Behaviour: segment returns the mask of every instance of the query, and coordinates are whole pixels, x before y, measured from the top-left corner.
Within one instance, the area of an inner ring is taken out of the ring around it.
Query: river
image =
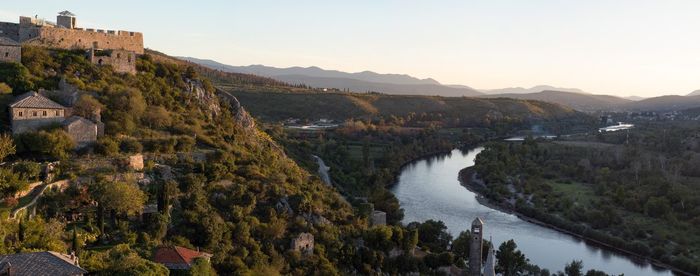
[[[632,259],[612,251],[589,244],[578,238],[525,221],[513,215],[482,205],[477,201],[476,194],[461,186],[458,179],[458,172],[463,168],[474,165],[475,156],[484,149],[480,147],[468,151],[454,150],[448,154],[434,156],[416,161],[405,166],[400,173],[398,183],[392,187],[392,191],[396,196],[405,212],[404,224],[414,221],[424,221],[430,219],[443,221],[454,238],[463,230],[468,230],[474,217],[481,217],[485,223],[484,231],[485,239],[491,239],[496,246],[509,239],[514,239],[519,248],[531,262],[552,272],[563,271],[565,265],[575,259],[583,261],[585,271],[594,269],[617,275],[623,273],[628,276],[659,275],[673,275],[670,271],[652,266],[645,262],[636,262]]]

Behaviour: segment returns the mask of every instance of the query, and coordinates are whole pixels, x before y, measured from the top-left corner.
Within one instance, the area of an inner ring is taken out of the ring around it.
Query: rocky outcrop
[[[194,80],[186,79],[188,90],[201,106],[205,111],[208,111],[210,116],[215,117],[219,115],[221,111],[221,107],[219,103],[219,100],[214,93],[206,90],[203,84],[200,80]]]
[[[254,128],[255,124],[254,120],[250,114],[243,108],[237,98],[229,93],[223,90],[217,88],[217,94],[221,99],[229,104],[232,112],[237,121],[245,128]]]

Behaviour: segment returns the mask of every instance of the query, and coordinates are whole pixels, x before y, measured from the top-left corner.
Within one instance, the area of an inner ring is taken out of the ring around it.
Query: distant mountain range
[[[563,91],[555,91],[547,90],[535,93],[519,94],[515,93],[490,95],[482,96],[491,98],[500,97],[520,99],[535,100],[551,102],[569,106],[575,109],[583,111],[587,111],[610,110],[633,101],[630,100],[613,96],[575,93]]]
[[[547,85],[539,85],[530,88],[516,87],[496,89],[481,89],[480,91],[487,94],[521,94],[536,93],[546,91],[554,91],[569,92],[583,94],[588,94],[580,89],[574,88],[565,88],[555,87]]]
[[[350,73],[333,70],[325,70],[318,67],[300,67],[278,68],[260,65],[240,66],[233,66],[224,64],[211,60],[200,59],[189,57],[179,57],[182,59],[215,69],[227,72],[243,73],[269,77],[292,84],[304,84],[312,87],[345,89],[356,92],[379,92],[389,94],[422,95],[459,96],[476,96],[484,94],[469,87],[452,87],[441,84],[432,78],[420,79],[408,75],[394,74],[381,74],[369,71]]]
[[[449,97],[461,97],[508,98],[545,101],[568,106],[581,111],[669,111],[700,107],[700,89],[685,96],[665,96],[646,98],[632,96],[626,98],[607,95],[599,95],[587,93],[578,88],[563,88],[546,85],[540,85],[529,88],[517,87],[479,90],[463,85],[444,85],[431,78],[422,79],[400,74],[382,74],[369,71],[350,73],[334,70],[327,70],[317,67],[301,67],[279,68],[261,65],[239,66],[226,65],[212,60],[200,59],[189,57],[179,57],[181,59],[222,71],[249,74],[267,77],[291,84],[303,84],[317,88],[334,88],[356,92],[378,92],[397,95],[435,95]]]

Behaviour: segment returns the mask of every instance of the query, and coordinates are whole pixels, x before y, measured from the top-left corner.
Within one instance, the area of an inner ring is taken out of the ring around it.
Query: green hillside
[[[265,93],[241,91],[229,89],[254,116],[263,120],[276,121],[292,118],[315,120],[321,118],[326,118],[342,121],[350,118],[404,116],[423,113],[432,115],[437,119],[445,121],[450,125],[465,126],[481,123],[486,119],[497,120],[515,120],[519,121],[536,120],[567,119],[584,119],[586,116],[571,109],[560,105],[538,101],[509,99],[503,98],[491,99],[460,97],[415,96],[403,96],[376,94],[299,92],[293,93],[269,92]]]

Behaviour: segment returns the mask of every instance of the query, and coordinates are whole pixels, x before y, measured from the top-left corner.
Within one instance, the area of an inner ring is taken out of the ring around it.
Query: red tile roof
[[[213,255],[209,253],[198,251],[193,250],[182,247],[176,246],[170,246],[166,247],[161,247],[156,250],[154,257],[155,262],[163,264],[167,267],[171,269],[189,269],[193,262],[197,258],[211,258]]]

